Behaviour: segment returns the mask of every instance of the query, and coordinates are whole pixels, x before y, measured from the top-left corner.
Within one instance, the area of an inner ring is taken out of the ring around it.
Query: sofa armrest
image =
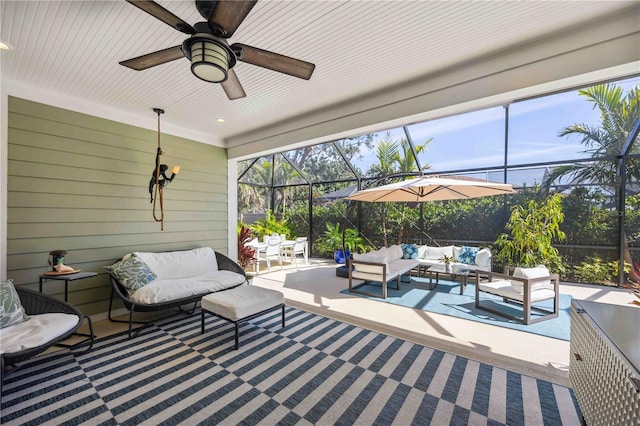
[[[349,265],[350,267],[349,269],[350,273],[354,272],[356,273],[361,272],[359,273],[375,274],[379,275],[386,276],[388,269],[388,265],[387,263],[367,261],[363,260],[358,260],[350,259]],[[365,270],[358,270],[357,265],[365,265]]]
[[[243,268],[235,262],[228,257],[221,253],[215,251],[216,258],[219,270],[227,270],[238,273],[238,274],[242,275],[246,278],[246,274]]]

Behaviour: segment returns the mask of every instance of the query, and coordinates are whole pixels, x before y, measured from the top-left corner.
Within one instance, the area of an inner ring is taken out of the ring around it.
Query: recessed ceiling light
[[[12,50],[13,48],[10,44],[6,42],[0,41],[0,50]]]
[[[216,121],[219,123],[223,123],[226,121],[222,118],[216,118]]]

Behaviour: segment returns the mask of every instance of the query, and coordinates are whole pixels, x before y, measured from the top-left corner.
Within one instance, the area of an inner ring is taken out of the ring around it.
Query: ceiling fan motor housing
[[[219,83],[227,80],[228,76],[228,70],[234,67],[236,63],[236,55],[225,40],[205,32],[198,32],[185,40],[182,46],[182,52],[191,62],[191,69],[193,74],[197,77],[205,81]],[[195,26],[197,31],[199,24],[204,24],[206,27],[206,23],[200,23]]]

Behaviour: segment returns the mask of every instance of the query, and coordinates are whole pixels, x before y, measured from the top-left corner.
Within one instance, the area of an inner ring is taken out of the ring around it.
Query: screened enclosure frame
[[[412,159],[413,166],[411,171],[399,172],[386,175],[367,176],[354,164],[349,154],[345,152],[345,145],[348,140],[366,136],[379,135],[384,131],[355,136],[305,147],[311,149],[329,146],[335,150],[350,175],[341,178],[316,180],[305,171],[303,165],[297,164],[286,154],[297,150],[287,150],[269,155],[272,164],[276,165],[276,156],[283,157],[303,182],[296,183],[276,183],[276,167],[272,167],[270,181],[264,183],[245,181],[249,172],[263,156],[247,161],[250,163],[239,173],[238,184],[260,187],[269,192],[270,198],[269,208],[274,208],[276,191],[288,188],[305,187],[308,199],[307,236],[313,251],[314,207],[313,193],[315,188],[348,184],[355,185],[355,190],[361,190],[375,183],[389,181],[399,178],[423,175],[459,175],[482,174],[487,176],[501,174],[501,183],[508,183],[510,172],[588,163],[610,162],[615,165],[616,175],[615,189],[617,225],[617,244],[610,245],[556,244],[560,247],[617,250],[619,285],[623,284],[625,263],[624,252],[627,248],[625,237],[625,217],[628,174],[627,170],[628,160],[632,158],[640,158],[640,154],[633,154],[640,132],[640,116],[636,119],[635,123],[620,151],[608,155],[585,158],[556,159],[549,161],[539,161],[524,163],[512,162],[509,157],[511,144],[510,131],[511,107],[517,103],[561,93],[567,93],[576,88],[564,91],[539,96],[541,97],[521,99],[502,106],[504,111],[503,142],[503,157],[500,165],[492,166],[452,168],[435,172],[427,169],[423,163],[409,126],[436,121],[440,119],[406,125],[393,129],[404,135],[401,143],[407,143]],[[420,244],[428,237],[423,228],[424,219],[420,205]],[[357,208],[355,221],[358,231],[362,222],[361,209]],[[589,182],[571,183],[564,185],[570,187],[589,186]],[[551,185],[553,189],[561,185]]]

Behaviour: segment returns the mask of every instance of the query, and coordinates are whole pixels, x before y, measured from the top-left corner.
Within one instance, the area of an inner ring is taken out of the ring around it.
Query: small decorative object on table
[[[456,261],[454,260],[456,259],[452,256],[443,255],[441,259],[440,260],[444,263],[446,272],[451,272],[452,270],[452,262]]]

